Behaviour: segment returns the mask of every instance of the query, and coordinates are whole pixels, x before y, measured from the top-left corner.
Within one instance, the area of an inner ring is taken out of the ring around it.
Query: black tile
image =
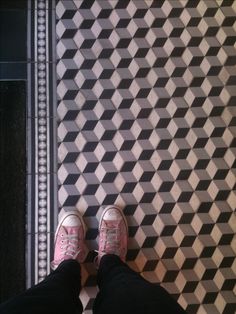
[[[194,169],[206,169],[206,168],[210,161],[209,159],[199,159],[196,164]]]
[[[163,47],[166,42],[166,38],[157,38],[153,44],[153,47]]]
[[[63,79],[74,79],[78,71],[75,69],[68,69],[70,70],[66,70],[63,76]],[[87,82],[87,81],[88,80],[84,81]]]
[[[212,206],[212,203],[210,202],[202,202],[199,207],[198,209],[198,213],[209,213],[210,210]]]
[[[228,257],[224,257],[220,265],[220,268],[224,268],[231,267],[234,261],[234,256],[230,256]]]
[[[1,0],[0,5],[0,10],[5,9],[27,9],[27,0]]]
[[[172,236],[176,229],[176,226],[174,225],[168,225],[164,227],[162,231],[161,236]]]
[[[128,140],[124,141],[124,142],[121,147],[120,150],[123,151],[127,150],[131,150],[135,143],[135,141],[133,140]]]
[[[88,1],[82,1],[81,6],[80,4],[80,9],[90,9],[93,5],[95,1],[96,0],[90,0]]]
[[[129,249],[127,253],[127,256],[126,257],[127,261],[131,261],[135,260],[139,252],[139,249]]]
[[[175,203],[164,203],[160,210],[160,213],[167,214],[171,213],[175,205]]]
[[[0,46],[5,48],[0,50],[0,61],[2,62],[27,61],[27,10],[4,10],[3,8],[0,12]]]
[[[151,203],[153,200],[156,194],[155,192],[147,192],[145,193],[144,194],[142,198],[141,197],[140,203]]]
[[[212,269],[208,268],[210,269],[206,269],[203,275],[202,280],[213,280],[215,275],[217,271],[217,269]]]
[[[232,240],[234,236],[233,232],[232,234],[226,234],[222,235],[222,236],[219,242],[219,245],[230,245]]]
[[[210,304],[214,303],[217,297],[218,293],[219,292],[209,292],[207,293],[206,294],[203,300],[204,305],[205,304]]]
[[[138,159],[139,160],[150,160],[150,159],[153,154],[153,150],[143,150]]]
[[[130,38],[121,38],[118,43],[117,46],[117,48],[128,48],[129,44],[130,44],[131,40]]]
[[[148,108],[144,108],[142,109],[141,109],[137,117],[137,119],[143,119],[148,118],[152,111],[152,109]],[[147,131],[151,131],[153,130],[149,130]]]
[[[228,223],[230,218],[231,218],[231,212],[221,212],[216,222],[219,223]]]
[[[143,271],[154,271],[157,265],[158,261],[159,260],[148,260],[145,265],[143,269]]]
[[[235,284],[235,278],[231,279],[226,279],[222,287],[223,292],[224,290],[233,291]]]
[[[124,213],[126,216],[131,215],[133,215],[135,213],[137,206],[138,205],[127,205],[124,209]]]
[[[71,121],[75,120],[78,114],[79,114],[79,110],[68,110],[63,119],[65,121]]]
[[[191,247],[196,239],[196,236],[185,236],[181,243],[181,247]]]
[[[198,284],[198,281],[190,281],[186,283],[182,292],[185,293],[193,293],[195,290]]]
[[[116,132],[115,130],[106,130],[103,135],[101,139],[102,140],[112,140]]]
[[[94,228],[89,228],[86,233],[86,239],[88,240],[92,240],[96,239],[98,232],[98,230]]]
[[[139,28],[134,35],[134,38],[145,38],[146,35],[149,29],[147,28]]]
[[[143,9],[137,9],[133,17],[134,18],[144,18],[144,17],[147,12],[147,10]]]
[[[173,8],[170,13],[168,17],[170,18],[171,17],[175,17],[173,18],[178,17],[179,17],[183,11],[183,8]]]
[[[114,182],[115,178],[116,178],[117,174],[116,172],[111,172],[113,173],[106,173],[102,181],[104,183],[110,183]]]
[[[179,222],[179,224],[190,224],[194,216],[194,214],[192,213],[184,213]]]
[[[151,27],[154,28],[164,27],[163,26],[166,21],[166,18],[156,18],[153,23]]]
[[[189,202],[189,201],[192,196],[193,192],[182,192],[179,197],[178,202]]]
[[[171,166],[173,161],[171,160],[162,160],[158,168],[158,170],[169,170]]]
[[[82,193],[85,195],[94,195],[96,192],[99,186],[98,184],[88,184],[84,192]]]
[[[81,29],[91,29],[91,28],[95,21],[94,19],[86,19],[81,23],[80,28]]]
[[[175,138],[185,138],[187,135],[189,131],[189,128],[179,128],[176,133],[174,137]]]
[[[75,184],[79,177],[79,174],[69,174],[66,179],[63,183],[63,184],[67,185],[65,184]]]
[[[199,22],[200,24],[201,18],[199,17],[191,17],[191,18],[188,23],[187,26],[191,27],[198,26]]]
[[[121,192],[122,193],[132,193],[135,188],[137,183],[135,182],[129,182],[125,183],[125,184]]]
[[[102,205],[107,205],[114,204],[116,200],[118,195],[116,194],[110,194],[106,196],[102,203]]]
[[[166,181],[162,183],[159,189],[159,192],[170,192],[170,191],[172,188],[174,184],[174,182],[172,181]]]
[[[199,234],[210,234],[214,226],[214,224],[203,224],[203,227],[202,225],[200,232],[199,230]]]
[[[26,80],[27,78],[27,63],[13,62],[14,63],[2,62],[4,63],[0,63],[0,80],[17,80],[21,79],[22,80]]]
[[[110,18],[109,17],[112,12],[112,9],[102,9],[97,18],[100,19]]]
[[[77,51],[76,49],[67,49],[64,54],[63,53],[62,59],[73,59]]]
[[[177,154],[176,157],[176,159],[186,159],[190,151],[189,149],[180,149]]]
[[[66,142],[74,142],[74,141],[78,135],[78,132],[68,132],[64,138],[63,141]]]
[[[78,201],[80,197],[81,196],[75,195],[70,195],[70,197],[69,195],[64,203],[64,206],[76,206],[76,204]]]
[[[99,209],[99,206],[88,206],[88,207],[85,213],[84,212],[84,217],[92,217],[96,216],[97,213]]]
[[[173,270],[168,270],[165,275],[163,279],[163,282],[174,282],[179,273],[179,271]]]
[[[82,44],[81,47],[81,49],[90,49],[93,45],[95,41],[96,40],[90,39],[85,39]]]
[[[0,180],[0,201],[1,205],[0,216],[1,225],[0,232],[1,239],[7,239],[7,248],[5,240],[0,242],[0,250],[1,254],[0,263],[0,288],[1,292],[0,301],[1,302],[21,292],[25,289],[25,220],[26,214],[25,210],[26,206],[26,117],[26,84],[22,81],[0,81],[0,142],[1,148],[0,169],[1,173]]]
[[[76,12],[75,10],[71,10],[67,9],[62,16],[61,19],[72,19],[74,16]]]
[[[130,19],[120,19],[117,25],[116,24],[116,28],[126,28],[130,22]]]
[[[155,173],[156,172],[153,172],[149,171],[151,172],[147,171],[143,173],[140,179],[140,182],[150,182]]]
[[[162,139],[161,141],[160,139],[159,145],[158,143],[157,149],[161,150],[165,150],[169,148],[167,147],[169,147],[171,143],[171,139]]]
[[[211,180],[200,180],[196,188],[196,190],[204,191],[207,190],[211,182]]]
[[[200,256],[200,258],[203,258],[212,257],[213,253],[214,253],[216,248],[214,247],[216,246],[207,246],[209,247],[204,247],[204,248]]]
[[[134,122],[134,120],[124,120],[121,124],[119,128],[121,130],[130,130],[130,129],[132,126]]]
[[[142,225],[152,225],[156,217],[156,214],[152,214],[150,215],[145,215],[145,216],[142,221],[141,224]]]
[[[176,180],[187,180],[189,177],[192,171],[193,170],[181,170]]]
[[[75,35],[77,31],[76,29],[66,29],[63,34],[61,38],[66,39],[72,39]]]
[[[180,37],[183,31],[183,28],[174,28],[170,35],[170,37]]]
[[[104,29],[106,30],[102,30],[98,37],[100,39],[105,39],[109,38],[112,32],[112,30],[110,29]]]
[[[98,163],[96,162],[90,162],[92,163],[88,163],[85,168],[83,172],[86,173],[93,173],[96,169],[98,165]]]
[[[78,157],[78,153],[76,152],[69,152],[65,158],[63,162],[66,163],[71,163],[75,162]]]
[[[165,250],[163,255],[162,256],[163,259],[167,259],[172,258],[170,259],[174,258],[175,255],[178,249],[179,248],[170,247],[169,249],[168,246]]]
[[[102,160],[102,161],[106,162],[113,161],[114,158],[116,154],[116,152],[106,152],[103,157]]]
[[[193,269],[198,259],[196,258],[186,258],[186,259],[183,264],[182,267],[182,269]]]
[[[144,248],[153,248],[155,245],[157,240],[157,236],[153,236],[151,237],[146,237],[146,238],[142,246]]]

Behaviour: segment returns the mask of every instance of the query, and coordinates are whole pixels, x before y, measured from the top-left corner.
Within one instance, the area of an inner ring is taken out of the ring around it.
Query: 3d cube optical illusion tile
[[[58,104],[58,160],[59,204],[67,210],[76,207],[83,215],[88,228],[87,243],[91,250],[97,248],[97,235],[98,221],[102,206],[117,204],[123,209],[128,221],[130,238],[127,259],[129,265],[149,280],[163,285],[189,313],[234,313],[236,304],[235,293],[235,231],[236,221],[234,213],[236,204],[236,72],[235,68],[236,8],[234,1],[162,1],[84,1],[58,1],[56,10],[58,42],[57,46]],[[83,268],[83,283],[82,298],[86,313],[90,313],[97,290],[92,258],[90,254]]]

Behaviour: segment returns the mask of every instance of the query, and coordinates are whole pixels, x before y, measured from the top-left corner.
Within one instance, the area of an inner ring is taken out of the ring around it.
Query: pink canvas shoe
[[[116,206],[109,206],[104,209],[101,217],[99,225],[99,244],[98,255],[95,259],[95,263],[98,268],[100,260],[103,255],[108,254],[114,254],[119,256],[123,262],[125,260],[127,252],[128,231],[128,227],[126,219],[121,209]]]
[[[82,263],[86,256],[85,241],[84,243],[86,229],[83,221],[82,217],[79,212],[75,210],[67,212],[62,209],[58,215],[59,223],[55,235],[55,240],[54,259],[51,263],[51,267],[54,271],[62,261],[72,259],[76,260],[80,263]]]

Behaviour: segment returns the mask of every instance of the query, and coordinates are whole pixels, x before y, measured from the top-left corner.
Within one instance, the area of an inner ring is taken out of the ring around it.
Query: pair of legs
[[[97,281],[99,292],[94,302],[93,309],[93,313],[111,313],[115,314],[126,313],[174,313],[186,313],[179,305],[162,287],[150,283],[144,279],[137,273],[130,269],[125,262],[125,258],[127,251],[127,246],[128,230],[125,218],[121,210],[114,206],[109,206],[104,211],[101,218],[99,226],[99,244],[98,255],[95,262],[98,268]],[[57,314],[67,313],[69,314],[82,313],[83,309],[82,304],[78,297],[81,287],[81,279],[80,264],[85,258],[86,254],[85,241],[85,228],[82,218],[77,211],[62,214],[59,219],[59,224],[55,238],[55,249],[54,260],[52,263],[53,272],[43,281],[20,295],[0,305],[0,314],[32,313]]]

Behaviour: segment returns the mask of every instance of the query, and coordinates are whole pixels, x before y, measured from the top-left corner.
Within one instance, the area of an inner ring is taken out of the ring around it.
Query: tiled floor
[[[236,71],[235,67],[236,57],[235,45],[236,33],[236,1],[198,1],[161,1],[124,1],[94,1],[58,1],[56,8],[57,22],[56,30],[58,38],[57,48],[58,102],[58,154],[59,206],[68,209],[76,207],[83,215],[88,228],[87,243],[91,250],[96,248],[97,227],[101,206],[114,203],[123,208],[128,220],[130,237],[128,257],[129,265],[153,282],[162,284],[189,313],[234,313],[236,304],[235,291],[236,245],[234,236],[236,225],[234,212],[236,203]],[[84,288],[81,294],[86,313],[90,313],[96,292],[95,281],[95,272],[90,254],[83,269],[83,280]]]

